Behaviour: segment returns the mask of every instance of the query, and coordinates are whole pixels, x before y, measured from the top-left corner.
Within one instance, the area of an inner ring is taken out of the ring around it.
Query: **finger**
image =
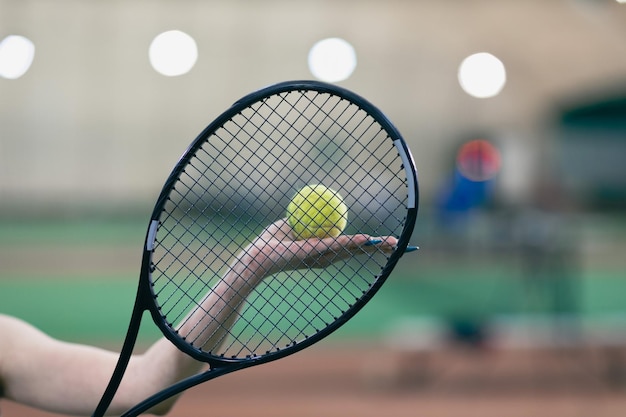
[[[397,247],[398,240],[394,237],[390,236],[386,236],[382,237],[370,237],[368,241],[364,243],[364,249],[368,252],[372,252],[378,250],[380,250],[386,253],[390,253],[394,251]]]
[[[391,236],[379,237],[373,237],[363,234],[355,235],[342,235],[336,238],[331,238],[321,239],[313,245],[315,249],[322,253],[327,251],[346,256],[360,254],[364,252],[371,253],[381,250],[388,253],[392,252],[397,245],[397,239]]]

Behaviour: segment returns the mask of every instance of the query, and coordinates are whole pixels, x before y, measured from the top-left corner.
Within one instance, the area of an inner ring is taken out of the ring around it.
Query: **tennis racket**
[[[278,83],[245,96],[217,118],[190,145],[170,174],[157,200],[147,228],[137,295],[126,338],[113,374],[93,417],[104,415],[117,390],[133,350],[144,311],[149,311],[155,324],[178,349],[197,360],[209,364],[208,369],[164,389],[127,411],[123,416],[135,416],[197,384],[234,371],[279,359],[304,349],[332,333],[354,316],[382,286],[403,254],[416,248],[408,245],[418,211],[418,184],[414,161],[404,139],[382,112],[363,98],[341,87],[313,81]],[[320,183],[340,194],[349,210],[347,226],[340,236],[294,241],[285,213],[291,199],[301,186]],[[393,238],[393,246],[384,248],[387,237]]]

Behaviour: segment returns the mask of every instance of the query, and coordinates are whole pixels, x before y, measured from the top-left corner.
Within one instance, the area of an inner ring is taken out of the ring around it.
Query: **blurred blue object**
[[[442,226],[451,226],[465,221],[470,213],[474,210],[485,207],[490,201],[493,194],[495,179],[491,179],[484,181],[473,181],[465,177],[456,168],[452,176],[443,186],[439,191],[436,197],[435,204],[437,211],[437,219]]]

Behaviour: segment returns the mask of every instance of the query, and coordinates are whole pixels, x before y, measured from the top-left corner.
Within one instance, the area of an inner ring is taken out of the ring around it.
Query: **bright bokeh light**
[[[309,52],[308,59],[308,66],[313,76],[320,80],[328,82],[337,82],[342,81],[350,77],[356,68],[357,63],[357,59],[355,50],[351,44],[344,40],[339,38],[327,38],[316,43]]]
[[[499,94],[503,88],[506,82],[506,71],[502,62],[492,54],[483,52],[471,55],[463,60],[459,68],[458,75],[459,82],[464,91],[471,96],[478,98],[486,98],[493,97]]]
[[[466,142],[462,145],[457,154],[456,163],[459,173],[469,180],[477,182],[487,181],[494,178],[500,170],[501,166],[501,155],[499,150],[492,144],[488,141],[483,139],[477,139]]]
[[[9,35],[0,42],[0,77],[11,79],[17,79],[24,75],[28,70],[33,62],[35,51],[35,47],[32,41],[25,37],[17,35]]]
[[[149,56],[150,62],[154,69],[159,73],[166,76],[178,76],[186,74],[192,69],[196,62],[198,57],[198,50],[195,40],[187,34],[178,30],[170,30],[162,33],[155,37],[152,42],[149,49]]]

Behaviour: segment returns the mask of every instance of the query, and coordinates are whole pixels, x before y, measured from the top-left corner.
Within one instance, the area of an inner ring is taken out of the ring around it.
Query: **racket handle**
[[[119,417],[136,417],[162,402],[186,390],[199,384],[223,375],[251,366],[253,363],[242,363],[238,366],[234,366],[211,369],[184,379],[173,385],[147,398],[124,413]]]
[[[144,310],[140,305],[139,300],[136,300],[126,337],[117,363],[114,371],[102,397],[91,417],[103,417],[111,403],[120,384],[131,357],[140,327],[142,315]]]

